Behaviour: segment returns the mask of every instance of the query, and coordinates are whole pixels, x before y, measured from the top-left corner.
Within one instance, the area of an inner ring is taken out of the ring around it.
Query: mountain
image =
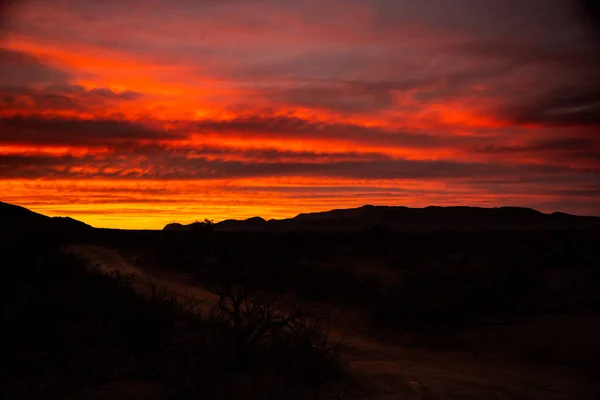
[[[216,224],[216,229],[222,230],[226,230],[230,228],[237,230],[251,230],[264,229],[268,226],[268,222],[264,219],[260,217],[254,217],[244,220],[240,221],[232,219],[226,220]]]
[[[162,229],[165,231],[185,231],[190,230],[190,226],[189,225],[185,225],[178,223],[169,223]]]
[[[214,225],[214,229],[224,230],[247,231],[267,229],[267,221],[260,217],[253,217],[245,220],[240,220],[230,219],[222,221]],[[199,222],[195,222],[191,224],[185,225],[178,223],[171,223],[166,225],[162,230],[169,231],[191,231],[195,229],[202,230],[203,225],[205,227],[205,223]]]
[[[2,202],[0,202],[0,230],[5,231],[16,231],[45,230],[62,231],[66,230],[87,229],[92,227],[82,222],[69,217],[49,217],[32,211],[23,207]]]
[[[600,229],[600,217],[577,216],[558,212],[547,214],[529,208],[511,207],[488,208],[463,206],[455,207],[445,207],[431,206],[423,208],[410,208],[402,206],[378,206],[366,205],[361,207],[348,209],[337,209],[323,212],[303,213],[292,218],[267,221],[259,216],[241,220],[230,219],[215,224],[204,222],[197,222],[187,225],[172,223],[165,226],[164,231],[200,231],[207,230],[228,231],[330,231],[335,232],[383,229],[402,231],[482,230],[547,229]],[[69,217],[49,217],[16,205],[0,202],[0,231],[7,232],[21,231],[78,232],[91,228],[89,225]]]
[[[575,229],[600,228],[600,217],[586,217],[560,213],[546,214],[529,208],[513,207],[486,208],[465,206],[451,207],[430,206],[423,208],[410,208],[402,206],[378,206],[366,205],[358,208],[346,209],[336,209],[330,211],[298,214],[295,218],[266,221],[258,216],[244,220],[226,220],[214,225],[216,231],[260,231],[264,230],[285,231],[307,230],[324,231],[352,231],[379,228],[402,231],[478,230],[501,229]],[[190,230],[190,225],[170,224],[163,229],[168,230]]]

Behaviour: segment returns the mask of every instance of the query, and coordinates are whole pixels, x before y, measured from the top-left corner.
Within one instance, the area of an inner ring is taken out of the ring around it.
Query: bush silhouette
[[[214,230],[215,225],[213,221],[209,219],[204,219],[204,221],[200,222],[201,221],[196,221],[190,225],[190,231],[194,233],[201,232],[210,232]]]
[[[276,275],[281,269],[277,268],[255,252],[251,262],[232,251],[228,251],[220,256],[207,260],[197,278],[202,286],[209,292],[218,296],[219,300],[210,313],[210,322],[219,328],[215,337],[224,348],[232,349],[231,367],[237,371],[244,371],[256,367],[256,362],[265,360],[265,354],[278,355],[277,360],[271,359],[278,366],[280,360],[288,360],[279,366],[292,364],[294,373],[290,375],[302,380],[315,382],[339,373],[339,368],[336,347],[328,342],[328,330],[325,317],[314,313],[302,312],[298,309],[292,310],[282,310],[281,306],[284,296],[271,284],[277,280]],[[266,282],[266,276],[271,281]]]

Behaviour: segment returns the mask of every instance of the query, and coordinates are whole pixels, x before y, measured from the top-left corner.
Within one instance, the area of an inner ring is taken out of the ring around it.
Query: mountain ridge
[[[53,217],[47,216],[33,211],[21,206],[0,201],[0,229],[5,230],[57,230],[80,229],[88,229],[92,228],[90,225],[67,216]]]
[[[486,229],[587,228],[600,228],[600,217],[590,216],[578,216],[560,212],[546,214],[532,208],[508,206],[490,208],[467,206],[430,206],[422,208],[412,208],[404,206],[383,206],[365,205],[360,207],[299,214],[291,218],[267,221],[260,217],[254,217],[243,220],[228,219],[214,224],[214,229],[219,231],[286,230],[315,230],[348,231],[381,228],[392,230],[437,230]],[[166,226],[164,230],[190,230],[190,225],[174,223]]]
[[[482,230],[509,229],[600,229],[600,216],[579,216],[561,212],[545,213],[530,208],[509,206],[487,208],[470,206],[429,206],[422,208],[412,208],[404,206],[383,206],[365,205],[360,207],[298,214],[292,218],[264,220],[260,215],[241,220],[229,219],[216,223],[206,222],[195,222],[191,224],[171,223],[163,227],[162,231],[201,231],[205,230],[228,231],[325,231],[342,232],[380,229],[398,231]],[[0,202],[0,230],[64,230],[89,229],[93,227],[70,217],[50,217],[30,210],[21,206]]]

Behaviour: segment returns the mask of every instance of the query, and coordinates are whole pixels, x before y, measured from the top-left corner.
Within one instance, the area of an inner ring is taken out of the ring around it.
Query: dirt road
[[[527,365],[475,359],[472,355],[456,352],[428,351],[384,343],[356,334],[349,334],[333,327],[331,337],[349,348],[344,355],[348,368],[372,393],[366,398],[379,399],[561,399],[567,400],[600,398],[595,384],[583,376],[579,376],[571,370],[537,365]],[[148,293],[153,285],[175,296],[182,301],[191,298],[204,300],[203,309],[207,309],[216,301],[215,297],[200,287],[190,284],[184,276],[162,271],[149,273],[134,266],[115,250],[96,246],[71,246],[65,250],[84,256],[106,272],[115,271],[134,275],[134,288],[142,293]]]

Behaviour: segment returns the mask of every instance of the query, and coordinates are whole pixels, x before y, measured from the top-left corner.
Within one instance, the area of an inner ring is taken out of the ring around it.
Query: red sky
[[[49,215],[68,215],[99,227],[160,228],[168,222],[251,217],[280,218],[306,212],[373,204],[420,206],[434,205],[525,206],[548,212],[600,215],[600,52],[590,25],[567,0],[494,1],[490,0],[345,0],[294,1],[280,0],[151,0],[147,1],[15,0],[0,15],[0,200],[21,205]]]

